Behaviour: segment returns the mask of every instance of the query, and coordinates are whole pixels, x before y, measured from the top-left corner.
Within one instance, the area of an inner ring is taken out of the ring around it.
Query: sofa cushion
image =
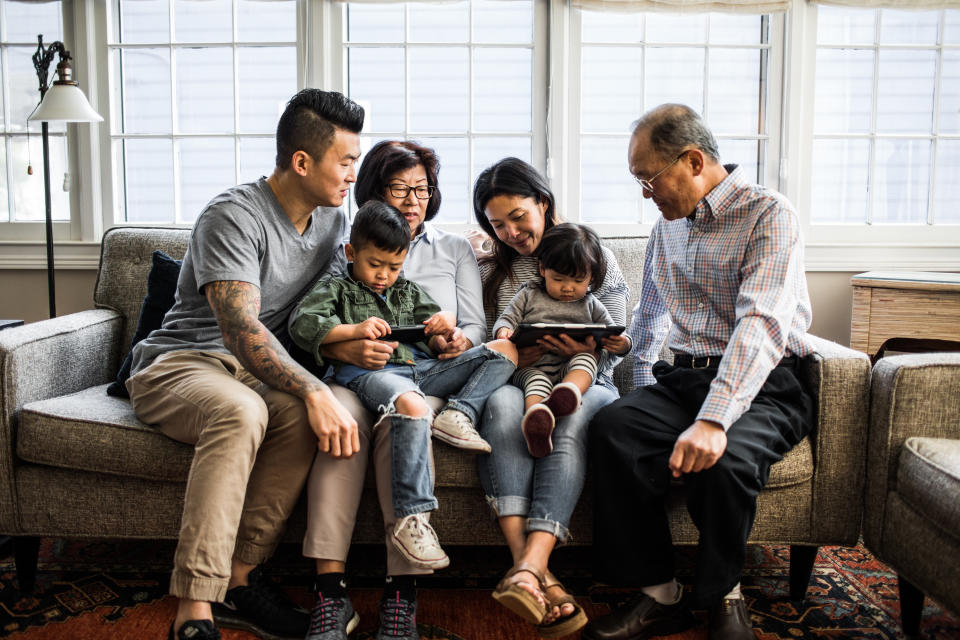
[[[106,385],[99,385],[73,394],[26,404],[21,411],[17,442],[17,455],[25,461],[56,467],[113,474],[155,480],[185,482],[193,455],[193,447],[170,439],[154,428],[145,425],[136,418],[128,400],[108,396],[105,392]]]
[[[182,261],[173,259],[165,253],[159,250],[152,253],[152,267],[147,278],[147,292],[142,303],[135,331],[129,345],[129,350],[116,376],[116,380],[107,387],[107,393],[113,396],[129,398],[125,385],[126,381],[129,377],[132,364],[132,356],[130,352],[137,343],[145,338],[154,330],[160,328],[165,314],[174,304],[177,285]]]
[[[912,437],[907,439],[901,451],[899,463],[897,490],[905,502],[941,529],[956,537],[960,531],[960,459],[960,440],[941,438]]]

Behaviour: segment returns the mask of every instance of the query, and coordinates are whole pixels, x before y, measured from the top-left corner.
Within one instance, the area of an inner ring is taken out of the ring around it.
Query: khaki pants
[[[360,452],[348,459],[336,459],[318,451],[308,481],[308,516],[302,554],[307,557],[345,562],[349,548],[364,484],[367,465],[370,454],[370,440],[373,435],[373,461],[378,497],[384,522],[388,575],[430,574],[432,570],[413,567],[400,553],[391,541],[395,521],[391,491],[390,452],[390,421],[385,419],[374,427],[375,416],[364,408],[355,394],[346,388],[334,384],[329,386],[335,396],[357,420],[360,439]],[[435,412],[443,406],[443,400],[428,396],[426,401]]]
[[[143,422],[157,426],[167,437],[196,446],[188,477],[185,502],[169,592],[177,597],[203,601],[223,601],[229,581],[232,557],[249,564],[260,564],[272,555],[305,481],[317,449],[317,439],[310,429],[303,400],[265,385],[243,368],[232,354],[197,351],[178,351],[164,354],[128,380],[127,385],[135,413]]]

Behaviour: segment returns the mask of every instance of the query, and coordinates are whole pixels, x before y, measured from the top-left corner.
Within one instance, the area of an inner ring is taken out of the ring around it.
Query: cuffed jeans
[[[307,482],[307,527],[303,544],[303,553],[305,557],[346,562],[363,490],[368,461],[371,455],[371,439],[376,488],[384,526],[388,575],[407,575],[430,574],[433,570],[416,568],[410,564],[390,541],[396,520],[392,506],[391,471],[391,431],[389,418],[385,418],[376,430],[372,429],[377,416],[365,409],[353,392],[339,385],[330,384],[331,392],[358,422],[360,450],[351,458],[334,458],[323,452],[317,452]],[[426,400],[431,409],[436,411],[444,404],[442,399],[428,396]],[[432,466],[432,455],[428,458]]]
[[[162,355],[126,382],[135,414],[143,422],[157,426],[166,436],[196,447],[188,477],[178,545],[175,553],[170,592],[177,597],[203,601],[222,601],[227,589],[233,557],[248,564],[260,564],[272,555],[304,484],[317,448],[317,440],[309,424],[303,400],[265,385],[246,370],[232,354],[197,351],[178,351]]]
[[[502,354],[480,344],[451,359],[426,359],[417,361],[414,365],[373,371],[353,379],[347,386],[356,393],[365,407],[391,417],[391,466],[394,514],[398,518],[417,513],[435,510],[438,504],[432,490],[433,482],[430,460],[431,417],[411,417],[397,414],[394,405],[396,398],[407,392],[448,398],[446,408],[462,411],[475,423],[492,391],[507,383],[515,369],[514,363]]]
[[[478,470],[481,484],[496,517],[526,516],[526,531],[543,531],[553,534],[562,544],[569,535],[569,521],[583,488],[587,459],[587,426],[597,410],[617,399],[618,393],[610,382],[601,378],[583,394],[581,409],[571,415],[557,419],[553,437],[554,451],[542,458],[534,458],[529,453],[521,430],[524,402],[522,390],[514,386],[505,386],[498,389],[489,397],[480,425],[480,433],[491,445],[492,453],[478,456]]]
[[[638,389],[598,413],[590,427],[590,452],[595,479],[594,524],[594,550],[600,579],[621,586],[639,587],[665,583],[674,577],[674,556],[665,500],[672,480],[668,462],[678,436],[694,423],[718,369],[691,369],[658,362],[652,367],[657,383]],[[813,420],[813,403],[792,366],[776,366],[746,413],[728,428],[726,450],[711,468],[683,476],[687,497],[687,509],[699,532],[694,581],[694,601],[698,606],[712,607],[739,581],[745,557],[747,540],[754,521],[757,496],[767,481],[770,467],[810,431]]]

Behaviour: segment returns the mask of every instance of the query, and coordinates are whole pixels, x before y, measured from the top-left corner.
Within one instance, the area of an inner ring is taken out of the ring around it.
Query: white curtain
[[[807,0],[816,4],[865,8],[883,8],[907,10],[953,9],[960,8],[960,0]]]

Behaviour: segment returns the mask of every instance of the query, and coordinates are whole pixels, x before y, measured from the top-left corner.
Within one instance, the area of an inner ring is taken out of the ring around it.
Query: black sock
[[[416,576],[412,575],[401,575],[397,576],[387,576],[385,581],[384,592],[384,598],[393,599],[399,594],[399,598],[412,602],[416,600]]]
[[[334,572],[332,573],[319,574],[315,576],[314,586],[314,590],[328,598],[340,598],[346,596],[346,589],[345,574],[341,572]]]

